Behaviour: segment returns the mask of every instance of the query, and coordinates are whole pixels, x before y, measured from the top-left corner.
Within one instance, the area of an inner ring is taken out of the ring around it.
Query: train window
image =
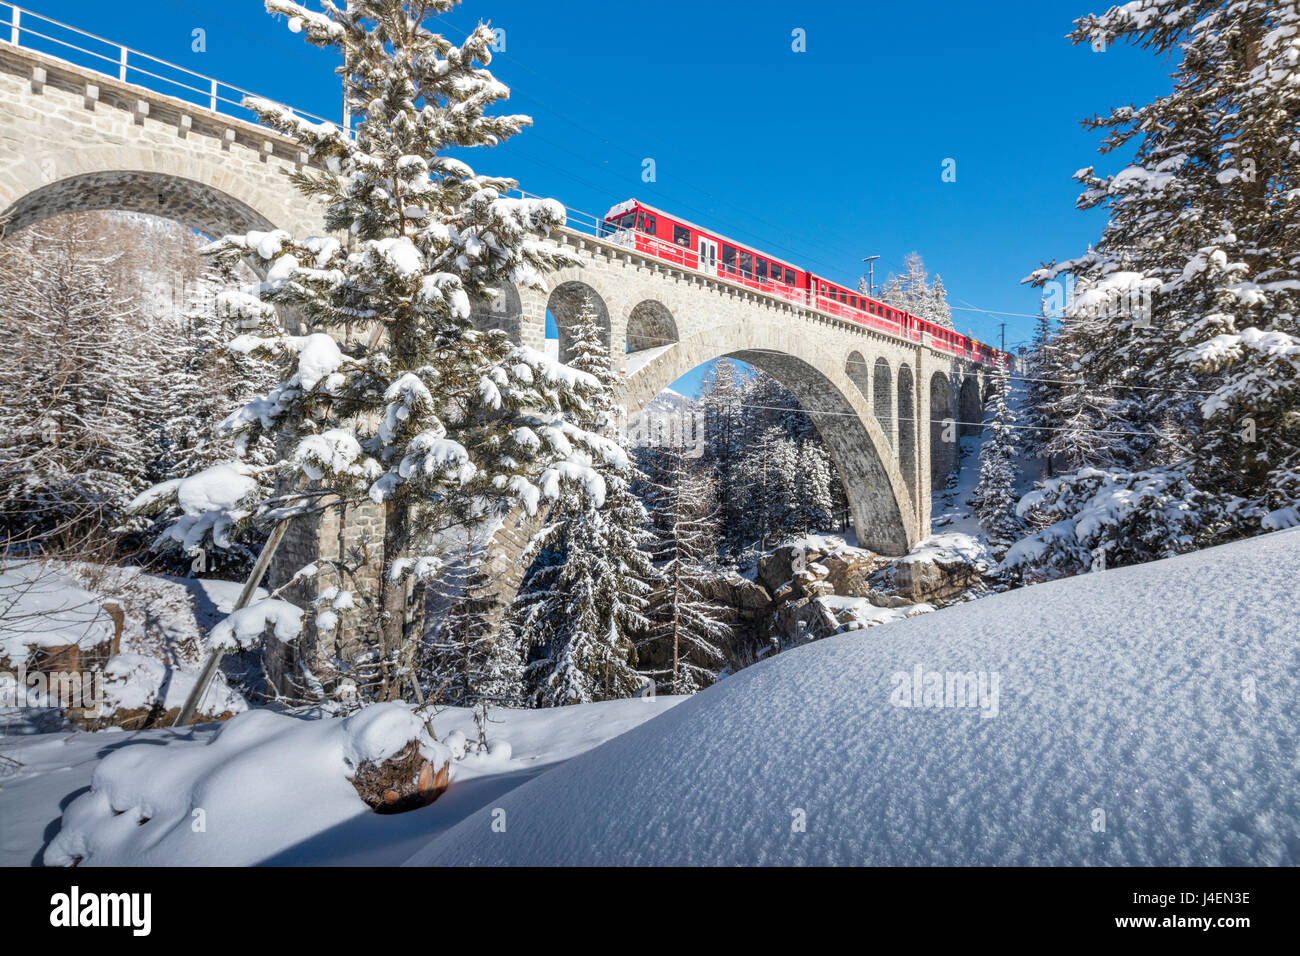
[[[756,275],[759,280],[766,283],[768,276],[768,264],[766,260],[761,258],[756,258]]]
[[[673,242],[678,245],[689,248],[691,244],[690,239],[690,230],[684,227],[673,224]]]
[[[752,254],[745,251],[739,251],[738,261],[740,274],[745,278],[753,278],[753,273]]]
[[[795,275],[793,270],[788,268],[784,269],[785,280],[786,284],[794,286],[795,282]]]
[[[638,228],[643,232],[649,235],[654,235],[656,232],[656,220],[654,216],[646,213],[641,213],[639,217],[639,223]]]
[[[735,247],[724,244],[722,246],[722,264],[724,271],[734,274],[736,271],[736,256],[737,252]]]

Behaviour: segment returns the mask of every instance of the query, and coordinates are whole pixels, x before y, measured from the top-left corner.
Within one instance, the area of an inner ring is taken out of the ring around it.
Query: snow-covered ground
[[[182,706],[204,661],[202,636],[231,609],[243,585],[220,580],[167,577],[143,573],[138,567],[108,567],[79,564],[15,562],[0,570],[0,666],[7,660],[12,667],[28,658],[29,648],[77,645],[84,651],[111,640],[115,628],[106,606],[116,604],[125,612],[120,648],[107,665],[103,709],[104,716],[121,711],[147,711],[157,703],[165,710]],[[0,737],[64,723],[55,710],[17,709],[0,705]],[[245,711],[247,704],[219,672],[204,700],[203,714]],[[0,700],[8,699],[16,679],[14,674],[0,673]]]
[[[1250,864],[1300,863],[1300,765],[1295,754],[1300,705],[1300,610],[1294,584],[1300,577],[1300,530],[1290,530],[1173,559],[1019,589],[867,631],[817,641],[746,669],[649,722],[513,791],[427,844],[410,861],[417,864]],[[974,675],[972,706],[928,706],[937,679],[940,704],[961,703],[956,675]]]
[[[467,756],[453,763],[451,788],[431,806],[398,815],[376,815],[361,801],[345,775],[349,741],[341,718],[303,719],[262,710],[245,713],[223,724],[204,724],[189,732],[165,730],[32,735],[0,739],[0,755],[22,762],[16,770],[0,759],[0,866],[38,865],[53,843],[47,862],[64,862],[69,854],[85,856],[81,865],[224,865],[287,864],[375,865],[400,863],[437,834],[545,770],[665,712],[683,698],[657,697],[537,710],[492,710],[488,741],[509,743],[509,752]],[[470,710],[448,707],[432,721],[438,740],[455,747],[476,735]]]

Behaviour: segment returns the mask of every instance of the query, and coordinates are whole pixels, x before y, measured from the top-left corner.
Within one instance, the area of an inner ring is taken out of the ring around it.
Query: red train
[[[991,364],[1000,362],[998,350],[956,332],[893,307],[878,300],[825,279],[784,260],[733,241],[720,234],[631,198],[610,208],[600,224],[600,235],[670,262],[871,327],[918,343],[924,337],[929,346],[975,361]]]

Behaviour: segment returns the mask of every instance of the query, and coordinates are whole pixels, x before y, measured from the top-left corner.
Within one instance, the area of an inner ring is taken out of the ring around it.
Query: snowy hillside
[[[745,670],[642,726],[500,798],[508,830],[494,833],[486,807],[431,843],[410,860],[417,864],[1144,864],[1295,864],[1300,862],[1300,803],[1294,743],[1300,697],[1300,610],[1293,597],[1300,570],[1300,531],[1286,531],[1174,559],[1025,588],[876,629],[818,641]],[[965,702],[950,674],[974,672],[978,692]]]

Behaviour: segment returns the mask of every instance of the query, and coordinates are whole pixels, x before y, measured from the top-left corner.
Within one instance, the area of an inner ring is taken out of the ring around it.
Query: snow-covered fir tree
[[[1055,341],[1060,331],[1060,320],[1053,316],[1048,303],[1044,298],[1035,322],[1031,346],[1024,364],[1024,399],[1020,445],[1026,457],[1043,461],[1044,477],[1052,477],[1052,457],[1047,448],[1053,434],[1054,423],[1050,410],[1055,407],[1061,384],[1065,381]]]
[[[241,335],[235,346],[282,362],[283,382],[227,419],[224,430],[241,437],[264,434],[288,444],[279,507],[346,507],[373,500],[384,507],[384,538],[377,594],[363,595],[376,612],[379,650],[388,674],[379,696],[398,697],[423,630],[417,615],[408,614],[409,574],[427,580],[441,564],[445,532],[483,526],[521,506],[532,509],[567,476],[591,471],[592,457],[627,461],[616,442],[584,431],[558,416],[600,386],[595,379],[510,342],[504,332],[477,330],[471,319],[471,300],[494,300],[505,282],[543,289],[543,273],[574,260],[553,243],[536,240],[564,222],[563,206],[551,200],[505,198],[514,181],[478,174],[448,151],[498,144],[527,125],[527,117],[486,112],[509,92],[486,68],[496,36],[481,23],[460,46],[429,29],[428,22],[453,10],[458,0],[399,3],[392,0],[357,0],[316,13],[288,0],[267,0],[267,11],[283,16],[314,45],[344,54],[344,94],[357,121],[353,135],[330,124],[312,124],[270,101],[248,101],[263,123],[299,141],[313,161],[290,177],[293,187],[326,203],[325,227],[348,240],[259,232],[223,238],[211,250],[219,262],[245,260],[265,271],[266,280],[243,305],[246,318],[263,321],[264,335]],[[307,334],[288,336],[274,327],[274,306],[293,307],[307,324]],[[140,503],[156,507],[174,501],[174,487]],[[272,503],[264,498],[243,504],[263,515]]]
[[[723,551],[735,554],[741,543],[739,529],[746,523],[749,504],[740,490],[739,472],[742,451],[745,447],[746,423],[749,410],[745,409],[746,380],[733,360],[723,358],[715,362],[702,386],[699,401],[699,410],[703,417],[705,445],[702,457],[704,464],[711,469],[718,495],[719,516],[723,530]]]
[[[415,666],[419,690],[417,699],[442,706],[484,707],[519,703],[523,693],[523,652],[517,631],[500,625],[489,590],[490,582],[482,569],[482,548],[468,539],[462,543],[459,559],[449,560],[436,579],[425,584],[425,599],[435,611],[431,616]],[[382,672],[377,670],[372,675],[382,681]]]
[[[658,541],[655,555],[660,574],[659,586],[651,600],[649,635],[641,643],[651,664],[646,669],[661,691],[674,694],[693,693],[712,683],[725,657],[717,642],[729,634],[723,610],[707,594],[706,583],[716,572],[718,532],[711,476],[704,472],[693,473],[679,450],[669,448],[662,453],[661,485],[657,488],[658,505],[667,524]]]
[[[1143,489],[1142,502],[1160,502],[1147,525],[1113,525],[1112,560],[1165,553],[1125,534],[1156,536],[1162,519],[1170,542],[1183,549],[1245,531],[1299,522],[1300,423],[1294,413],[1300,398],[1300,261],[1294,254],[1300,229],[1293,208],[1300,170],[1294,161],[1295,121],[1300,95],[1300,15],[1295,4],[1250,0],[1226,5],[1214,0],[1148,0],[1077,20],[1072,38],[1077,44],[1127,41],[1180,57],[1171,93],[1140,107],[1123,106],[1090,121],[1090,127],[1106,131],[1102,152],[1132,148],[1133,162],[1117,173],[1103,176],[1086,167],[1076,177],[1086,188],[1079,207],[1107,209],[1108,221],[1100,239],[1083,257],[1042,267],[1029,278],[1037,284],[1076,282],[1055,344],[1072,357],[1078,385],[1065,386],[1063,397],[1112,403],[1096,409],[1112,432],[1130,432],[1125,454],[1101,478],[1087,467],[1044,488],[1031,509],[1055,518],[1073,504],[1092,509],[1109,488]]]
[[[800,531],[805,532],[830,529],[835,521],[835,501],[833,492],[834,474],[829,458],[819,442],[807,441],[799,448],[796,486]]]
[[[214,434],[214,426],[239,407],[276,385],[275,368],[262,359],[225,347],[239,332],[225,298],[232,280],[208,270],[190,289],[188,306],[160,329],[166,365],[158,391],[163,407],[162,437],[159,449],[163,478],[191,474],[232,457],[233,440],[228,436]],[[264,444],[245,452],[258,465],[270,464],[272,450]]]
[[[131,302],[116,291],[113,280],[116,254],[100,243],[95,219],[89,214],[71,214],[31,227],[5,245],[0,286],[0,338],[4,343],[0,372],[0,531],[10,543],[46,549],[65,547],[92,534],[105,542],[125,516],[125,506],[144,485],[150,452],[139,423],[148,416],[143,383],[152,364],[148,336],[142,333],[140,314]]]
[[[645,508],[630,488],[637,476],[629,471],[597,466],[604,479],[603,488],[569,478],[544,528],[532,545],[545,558],[523,587],[517,613],[522,641],[535,652],[527,670],[528,696],[536,706],[554,706],[633,696],[645,683],[636,668],[636,641],[645,635],[648,623],[643,613],[657,573],[644,547],[652,537]],[[587,399],[587,407],[571,416],[580,427],[608,434],[616,428],[621,410],[614,404],[619,375],[613,371],[604,331],[589,300],[582,307],[570,331],[573,339],[570,365],[600,381],[601,388]]]
[[[1023,525],[1016,512],[1018,497],[1015,488],[1017,474],[1016,455],[1016,436],[1013,430],[1016,418],[1009,404],[1010,376],[1006,366],[1000,366],[994,378],[994,391],[989,403],[989,411],[984,425],[985,433],[979,456],[980,478],[971,500],[977,518],[996,555],[1000,556],[1023,532]]]
[[[905,255],[902,273],[891,273],[879,288],[877,298],[888,304],[946,328],[953,329],[951,311],[941,279],[936,275],[932,284],[921,256],[914,251]]]

